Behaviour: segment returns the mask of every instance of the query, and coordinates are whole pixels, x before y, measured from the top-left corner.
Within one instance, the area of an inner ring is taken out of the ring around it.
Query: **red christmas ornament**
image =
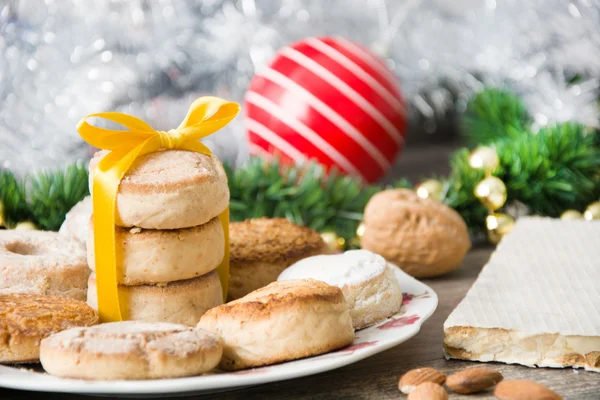
[[[377,181],[389,170],[403,146],[406,122],[405,105],[395,77],[382,61],[362,46],[340,37],[312,37],[295,43],[280,50],[273,61],[253,78],[245,98],[245,124],[250,144],[250,154],[277,155],[287,162],[300,163],[308,159],[315,159],[329,170],[332,166],[343,173],[363,178],[367,182]]]

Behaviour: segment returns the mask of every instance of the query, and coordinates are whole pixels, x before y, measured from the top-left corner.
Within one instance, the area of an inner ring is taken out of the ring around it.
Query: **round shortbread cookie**
[[[89,271],[86,260],[85,251],[78,243],[56,232],[0,230],[0,293],[25,293],[64,297],[85,301]]]
[[[87,196],[75,205],[66,215],[65,220],[61,226],[59,232],[60,233],[80,243],[84,248],[86,247],[88,232],[88,222],[92,214],[92,201],[90,196]]]
[[[402,292],[393,270],[387,263],[383,257],[366,250],[352,250],[338,255],[327,255],[311,257],[298,262],[284,271],[279,277],[280,281],[312,278],[339,287],[342,291],[350,309],[354,329],[360,329],[376,323],[399,312],[402,305]]]
[[[200,277],[181,281],[172,282],[165,285],[149,285],[129,286],[119,285],[119,296],[125,300],[126,308],[123,312],[125,319],[138,321],[155,322],[164,322],[182,324],[192,326],[196,325],[200,318],[206,311],[223,303],[223,292],[216,270]],[[89,278],[88,293],[88,303],[93,309],[98,310],[97,301],[96,278],[93,273]]]
[[[67,329],[80,326],[88,326],[96,324],[98,320],[96,313],[84,302],[64,298],[25,294],[0,294],[0,363],[21,363],[38,362],[40,341],[52,334]]]
[[[223,370],[235,370],[273,364],[281,362],[320,354],[344,347],[352,343],[355,336],[347,305],[340,289],[315,280],[302,280],[274,282],[239,299],[210,310],[201,318],[198,327],[219,335],[223,341],[223,357],[219,365]]]
[[[116,228],[117,260],[117,279],[120,284],[131,285],[165,283],[194,278],[208,273],[216,269],[224,258],[224,235],[222,225],[219,218],[214,218],[206,224],[196,227],[172,230],[146,230],[139,228]],[[93,224],[90,220],[90,230],[88,251],[88,263],[91,269],[95,271]]]
[[[232,300],[240,298],[253,291],[274,282],[282,271],[299,260],[311,256],[329,253],[329,248],[316,231],[292,223],[286,219],[280,218],[258,218],[230,224],[230,274],[228,298]]]
[[[226,174],[220,162],[216,157],[189,151],[177,150],[163,150],[141,156],[134,163],[120,182],[116,203],[116,224],[125,227],[139,227],[147,229],[177,229],[198,226],[206,223],[224,211],[229,204],[229,191]],[[106,155],[108,151],[102,151],[95,154],[90,163],[90,187],[92,187],[94,170],[100,159]]]
[[[40,360],[44,368],[49,374],[61,377],[97,380],[150,379],[171,378],[198,375],[208,371],[215,367],[221,358],[222,344],[218,337],[208,332],[178,324],[160,323],[151,323],[128,321],[103,324],[88,328],[76,328],[57,333],[42,341],[40,351]]]

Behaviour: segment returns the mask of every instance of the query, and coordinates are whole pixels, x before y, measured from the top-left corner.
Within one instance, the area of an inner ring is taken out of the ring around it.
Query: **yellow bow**
[[[145,122],[131,115],[115,112],[108,112],[89,115],[79,122],[77,129],[82,138],[94,147],[112,151],[100,160],[94,172],[93,186],[94,234],[94,246],[99,316],[103,322],[123,320],[122,303],[123,299],[119,297],[116,262],[115,226],[116,216],[116,198],[120,182],[137,157],[163,149],[176,149],[187,150],[210,155],[210,150],[198,140],[211,134],[227,125],[238,113],[240,108],[238,104],[214,97],[201,97],[192,104],[185,119],[178,128],[167,132],[155,130]],[[227,288],[229,261],[228,224],[229,210],[225,209],[220,216],[225,234],[225,257],[218,269],[225,297]],[[86,121],[90,116],[107,119],[128,128],[128,130],[113,130],[96,127]]]

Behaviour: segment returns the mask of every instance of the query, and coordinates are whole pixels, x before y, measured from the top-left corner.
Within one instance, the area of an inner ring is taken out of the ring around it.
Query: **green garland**
[[[83,163],[78,162],[63,168],[50,171],[42,171],[35,174],[26,176],[22,181],[17,181],[13,175],[7,170],[0,170],[0,201],[3,206],[4,225],[10,228],[14,227],[18,222],[30,221],[43,230],[58,230],[65,218],[66,213],[79,201],[89,194],[88,183],[88,171]]]
[[[283,166],[276,160],[267,162],[259,158],[251,158],[243,168],[233,169],[226,166],[231,196],[230,207],[231,219],[235,221],[266,216],[271,217],[284,217],[295,223],[307,226],[318,231],[334,231],[348,241],[355,237],[357,227],[362,219],[364,207],[373,194],[384,188],[376,185],[364,186],[356,179],[338,174],[334,172],[325,177],[322,168],[313,164],[300,168],[293,166]],[[399,180],[392,187],[410,187],[409,181]]]
[[[471,147],[487,145],[499,139],[506,138],[515,139],[521,136],[523,132],[531,126],[532,119],[527,111],[525,106],[519,97],[505,89],[488,88],[475,95],[469,102],[462,119],[462,127],[461,132],[467,144]]]
[[[600,198],[600,134],[576,123],[565,123],[544,128],[535,133],[531,126],[531,119],[520,99],[509,92],[487,88],[469,101],[463,122],[463,132],[470,147],[483,144],[494,147],[499,155],[500,165],[494,173],[507,184],[508,204],[517,201],[526,206],[531,213],[556,217],[565,210],[573,208],[581,210],[587,205]],[[269,162],[253,157],[241,168],[233,169],[226,165],[231,195],[231,217],[234,221],[265,216],[287,218],[294,222],[321,231],[334,231],[351,244],[361,219],[365,205],[373,194],[388,187],[411,187],[409,181],[401,180],[390,186],[364,185],[355,179],[334,173],[325,175],[320,167],[311,165],[301,167],[281,165],[277,160]],[[30,220],[42,229],[57,230],[69,209],[88,193],[88,178],[86,169],[80,162],[62,169],[30,175],[19,183],[9,171],[0,171],[0,201],[4,207],[5,226],[12,227],[20,221]],[[470,150],[464,147],[450,157],[451,174],[443,181],[445,189],[442,201],[457,211],[465,220],[472,234],[484,233],[487,211],[473,193],[475,187],[483,177],[483,172],[470,167],[468,161]]]

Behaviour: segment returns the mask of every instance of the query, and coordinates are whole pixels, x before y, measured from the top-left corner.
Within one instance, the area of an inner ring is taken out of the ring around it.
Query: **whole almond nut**
[[[407,400],[448,400],[448,395],[446,391],[439,385],[435,383],[431,382],[424,382],[408,395]]]
[[[495,370],[487,368],[470,368],[451,375],[446,379],[446,385],[455,392],[461,394],[467,394],[479,392],[489,388],[499,383],[503,378],[502,374]]]
[[[425,382],[432,382],[441,385],[446,381],[446,376],[436,369],[427,367],[425,368],[421,368],[410,370],[400,377],[398,384],[398,387],[401,392],[407,394],[415,390],[418,385]]]
[[[546,387],[533,381],[523,380],[507,380],[498,384],[493,394],[500,400],[561,400],[564,398]]]

